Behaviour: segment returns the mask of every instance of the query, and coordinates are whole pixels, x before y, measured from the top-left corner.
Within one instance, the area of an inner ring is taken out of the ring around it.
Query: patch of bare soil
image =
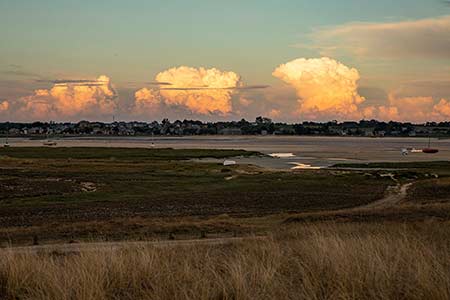
[[[59,178],[17,178],[11,177],[13,178],[6,178],[0,179],[0,201],[11,198],[34,197],[48,195],[58,195],[68,193],[77,192],[80,188],[72,181]]]
[[[405,199],[407,195],[408,190],[413,184],[413,182],[403,184],[398,184],[394,186],[389,186],[386,191],[386,196],[381,199],[359,207],[355,207],[354,210],[362,210],[379,209],[383,209],[392,207],[402,203]]]
[[[97,188],[95,184],[96,183],[91,182],[81,182],[80,184],[82,192],[94,192],[98,189]]]

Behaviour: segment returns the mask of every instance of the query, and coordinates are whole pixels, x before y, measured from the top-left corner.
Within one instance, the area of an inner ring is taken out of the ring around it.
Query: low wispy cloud
[[[177,90],[194,91],[199,90],[197,91],[206,90],[245,90],[264,89],[270,87],[269,85],[249,85],[251,86],[247,86],[227,87],[206,87],[208,86],[200,87],[176,87],[170,88],[172,87],[166,88],[162,88],[159,90]]]
[[[45,83],[49,83],[61,85],[82,85],[99,84],[103,84],[109,81],[107,81],[95,79],[50,79],[38,79],[34,81],[36,82]]]
[[[173,84],[168,82],[149,81],[126,81],[128,82],[124,82],[128,85],[134,86],[138,85],[140,86],[144,85],[157,86],[169,86]]]
[[[16,64],[10,64],[0,69],[0,73],[9,77],[21,77],[34,78],[38,78],[41,76],[40,75],[34,72],[29,71],[25,69],[21,66]]]
[[[450,59],[450,15],[440,17],[396,22],[376,23],[350,23],[338,26],[324,28],[316,30],[310,35],[313,44],[304,44],[296,46],[316,49],[323,55],[333,56],[345,54],[360,57],[387,58],[405,58],[438,59]]]
[[[22,70],[4,70],[0,73],[11,76],[24,77],[38,77],[39,75],[32,72],[30,72]]]

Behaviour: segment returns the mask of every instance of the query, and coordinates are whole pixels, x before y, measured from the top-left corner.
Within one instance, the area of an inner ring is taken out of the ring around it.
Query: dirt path
[[[352,210],[363,210],[376,209],[387,208],[392,207],[399,204],[404,200],[407,195],[407,190],[413,185],[413,181],[409,183],[403,184],[398,183],[397,185],[388,187],[386,191],[386,195],[383,198],[362,206],[356,207]]]
[[[28,253],[76,253],[90,251],[96,252],[101,251],[115,251],[133,248],[148,247],[160,247],[183,246],[210,245],[222,245],[252,239],[256,240],[264,238],[264,236],[250,236],[246,237],[234,237],[214,238],[179,240],[138,241],[129,241],[107,242],[91,242],[68,244],[53,244],[30,246],[16,247],[0,249],[0,254],[10,252],[27,254]]]
[[[251,239],[261,239],[265,237],[261,236],[258,237],[252,236],[250,237],[228,237],[200,239],[174,240],[144,241],[135,242],[131,241],[107,242],[95,242],[67,244],[53,244],[32,246],[28,246],[0,249],[0,254],[10,251],[17,253],[50,253],[54,252],[61,253],[76,253],[88,251],[115,251],[129,248],[150,247],[188,246],[201,245],[221,245]],[[409,188],[415,183],[413,182],[404,184],[398,183],[397,185],[388,187],[383,198],[362,206],[342,210],[334,211],[334,213],[351,212],[366,211],[374,209],[383,209],[392,207],[402,203],[406,196]]]

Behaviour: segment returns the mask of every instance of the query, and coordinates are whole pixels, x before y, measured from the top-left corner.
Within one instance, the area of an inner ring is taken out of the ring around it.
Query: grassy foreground
[[[285,227],[262,239],[251,239],[225,245],[207,245],[144,247],[121,250],[88,251],[79,253],[17,253],[7,250],[0,252],[0,293],[3,299],[94,299],[98,300],[105,299],[450,299],[450,232],[447,223],[430,223],[419,226],[387,224],[339,224],[329,223],[316,225],[298,225]]]
[[[450,165],[446,163],[378,164],[347,166],[326,170],[304,170],[292,172],[268,170],[248,165],[223,166],[219,163],[199,163],[190,159],[208,157],[223,158],[231,156],[257,154],[243,151],[224,150],[123,149],[103,148],[0,148],[0,299],[68,299],[72,300],[105,299],[450,299]],[[83,241],[120,240],[120,249],[107,244],[83,244]],[[386,190],[397,191],[401,197],[386,197]],[[131,244],[126,240],[160,241],[151,243]],[[32,248],[13,248],[32,243],[42,245]],[[200,238],[202,242],[167,241]],[[220,237],[221,244],[215,243],[208,237]],[[400,193],[402,186],[410,186],[404,193]],[[228,238],[235,235],[243,238],[239,240]],[[63,247],[72,242],[74,247]]]

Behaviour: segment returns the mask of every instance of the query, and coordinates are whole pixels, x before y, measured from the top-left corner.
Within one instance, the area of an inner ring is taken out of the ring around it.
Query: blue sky
[[[297,46],[318,43],[311,38],[314,32],[356,22],[375,23],[385,23],[434,18],[450,14],[450,6],[438,0],[358,1],[354,0],[336,1],[327,0],[321,1],[147,1],[140,0],[128,1],[61,1],[51,0],[31,1],[20,0],[10,1],[0,0],[0,73],[0,80],[17,83],[25,78],[12,74],[11,69],[19,69],[24,73],[33,73],[44,78],[92,78],[102,74],[109,76],[119,88],[127,88],[127,81],[151,81],[156,74],[169,68],[183,65],[195,67],[217,68],[238,73],[247,84],[265,84],[276,85],[281,82],[271,74],[278,65],[298,58],[310,58],[324,56],[317,49]],[[373,84],[385,88],[386,82],[392,82],[391,77],[383,82],[381,74],[395,72],[397,81],[417,79],[423,69],[436,71],[442,64],[442,59],[430,61],[425,67],[422,59],[386,61],[370,58],[361,59],[347,53],[333,53],[332,57],[343,63],[360,70],[363,83],[375,77]],[[10,90],[4,93],[9,99],[13,93],[5,82],[0,87]],[[385,68],[386,65],[401,66],[402,71]],[[34,88],[33,84],[23,82],[23,86],[30,89]],[[445,65],[449,62],[448,57],[443,60]]]
[[[108,73],[120,80],[138,80],[169,67],[178,65],[213,66],[238,71],[250,80],[269,80],[271,71],[274,66],[305,53],[290,46],[303,40],[305,35],[315,28],[353,22],[377,22],[424,18],[442,15],[445,8],[439,1],[408,0],[390,1],[226,1],[138,1],[22,1],[0,1],[0,35],[5,43],[0,47],[1,64],[15,63],[35,72],[44,72],[89,74]]]

